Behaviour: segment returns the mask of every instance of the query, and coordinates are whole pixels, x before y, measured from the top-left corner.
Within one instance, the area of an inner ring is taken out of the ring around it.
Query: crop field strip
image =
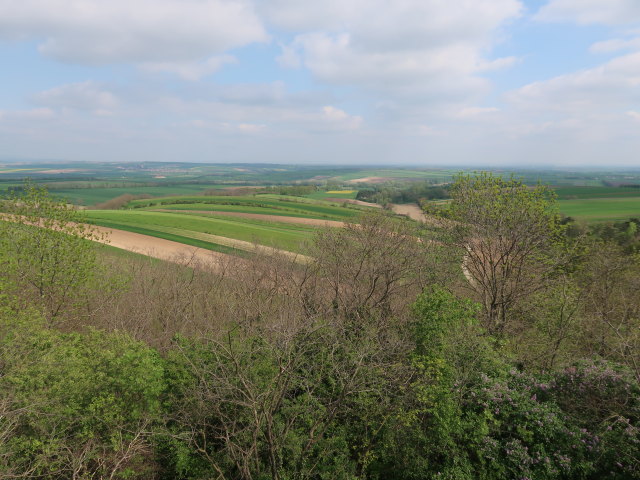
[[[140,227],[136,225],[126,225],[122,223],[113,222],[102,220],[98,220],[90,222],[98,226],[112,229],[125,231],[162,239],[168,240],[190,246],[227,254],[239,256],[243,256],[247,253],[238,249],[210,242],[188,237],[159,231],[152,229]],[[146,245],[140,245],[141,252],[145,250]]]
[[[286,209],[275,207],[266,207],[238,205],[208,204],[201,204],[185,204],[163,205],[155,207],[150,207],[143,209],[148,211],[167,210],[172,210],[181,211],[188,210],[200,212],[210,211],[211,212],[220,212],[262,214],[274,216],[293,217],[323,220],[333,220],[337,221],[348,220],[356,216],[362,211],[352,210],[348,215],[342,214],[329,213],[319,214],[310,213],[308,210]]]
[[[207,242],[214,245],[239,248],[231,242],[226,242],[223,238],[233,239],[291,251],[298,251],[301,244],[312,238],[316,229],[308,226],[268,222],[246,219],[235,219],[231,217],[217,218],[194,214],[153,212],[149,211],[96,211],[87,211],[87,217],[90,222],[105,226],[131,231],[135,228],[137,233],[143,233],[151,235],[160,234],[167,234]]]
[[[189,210],[236,211],[240,213],[262,213],[275,215],[292,216],[332,220],[344,220],[357,216],[365,209],[352,206],[338,206],[329,202],[312,199],[274,195],[256,195],[239,197],[223,196],[171,197],[132,201],[127,206],[131,208],[144,208]]]

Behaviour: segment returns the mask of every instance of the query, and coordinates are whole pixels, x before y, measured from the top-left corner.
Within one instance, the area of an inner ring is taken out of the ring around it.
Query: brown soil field
[[[103,243],[107,243],[115,247],[148,255],[158,259],[169,260],[176,256],[192,256],[199,261],[216,257],[218,261],[223,258],[233,258],[235,262],[237,257],[187,245],[181,243],[141,234],[103,227],[96,227],[96,231],[104,235],[105,239]],[[249,252],[268,255],[282,255],[290,258],[297,263],[305,264],[311,261],[310,257],[290,251],[267,247],[236,239],[207,234],[211,242]]]
[[[361,178],[353,179],[346,182],[351,184],[368,183],[383,183],[389,181],[393,180],[392,179],[388,177],[363,177]]]
[[[230,255],[201,248],[186,245],[181,243],[145,235],[126,231],[96,226],[96,231],[103,236],[100,242],[114,247],[159,259],[176,263],[184,263],[188,260],[192,264],[196,264],[200,267],[219,273],[231,260],[235,263],[244,264],[242,259]]]
[[[426,222],[427,219],[422,210],[417,204],[393,204],[392,207],[393,212],[400,215],[404,215],[414,220],[421,222]]]
[[[283,216],[279,215],[259,214],[222,211],[192,210],[154,209],[153,211],[175,213],[177,212],[188,213],[209,214],[223,216],[235,217],[278,222],[316,226],[338,227],[340,228],[345,226],[345,222],[326,220],[295,217]]]

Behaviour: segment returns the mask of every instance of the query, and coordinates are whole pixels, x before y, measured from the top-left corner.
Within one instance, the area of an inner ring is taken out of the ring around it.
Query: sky
[[[0,160],[254,162],[306,164],[362,164],[431,166],[464,165],[535,167],[640,167],[640,0],[56,0],[0,0]]]

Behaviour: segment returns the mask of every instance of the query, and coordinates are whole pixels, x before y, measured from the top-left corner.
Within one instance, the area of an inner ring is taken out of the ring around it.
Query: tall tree
[[[485,325],[492,333],[499,334],[507,327],[509,312],[525,298],[543,287],[545,278],[553,269],[553,247],[560,237],[561,228],[554,194],[548,187],[539,185],[530,187],[513,178],[505,179],[486,173],[471,175],[459,175],[451,189],[452,200],[447,211],[449,219],[446,223],[449,242],[462,250],[464,256],[463,269],[468,281],[468,285],[476,294],[484,309]]]

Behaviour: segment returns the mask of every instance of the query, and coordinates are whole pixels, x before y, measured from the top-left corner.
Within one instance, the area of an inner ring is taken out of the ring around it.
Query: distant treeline
[[[408,186],[392,186],[388,185],[368,187],[359,191],[356,198],[360,200],[384,205],[388,203],[418,203],[425,200],[447,199],[450,198],[449,187],[445,185],[434,186],[433,184],[425,182],[426,183],[415,183]]]
[[[640,189],[640,183],[633,183],[617,182],[604,180],[602,183],[606,186],[613,187],[633,188],[637,188]]]

